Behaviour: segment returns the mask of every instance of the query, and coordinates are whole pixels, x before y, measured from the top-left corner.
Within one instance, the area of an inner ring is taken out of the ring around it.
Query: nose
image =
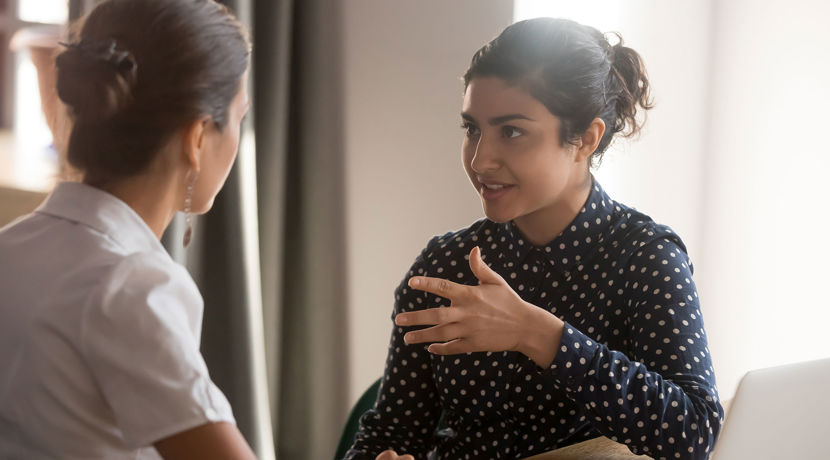
[[[470,166],[474,172],[481,174],[497,170],[500,166],[495,148],[482,136],[479,136],[478,140],[474,147],[474,150]]]

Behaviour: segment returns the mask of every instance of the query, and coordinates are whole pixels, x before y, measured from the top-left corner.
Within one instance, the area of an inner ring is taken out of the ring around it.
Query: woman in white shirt
[[[245,30],[225,8],[211,0],[110,0],[100,3],[87,17],[77,40],[58,56],[58,93],[74,115],[68,150],[69,162],[84,173],[83,183],[61,183],[37,210],[0,231],[0,458],[42,459],[253,458],[253,453],[239,432],[227,400],[211,380],[199,350],[203,301],[188,272],[170,258],[158,240],[176,213],[206,213],[225,180],[236,155],[241,121],[249,106],[246,85],[250,48]]]

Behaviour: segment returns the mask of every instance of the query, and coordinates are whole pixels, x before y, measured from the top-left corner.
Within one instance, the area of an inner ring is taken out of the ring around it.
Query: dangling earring
[[[186,227],[183,238],[183,247],[187,247],[191,241],[192,235],[192,215],[191,210],[193,189],[197,178],[198,173],[193,173],[192,171],[188,173],[188,182],[186,190],[184,206],[184,210],[186,223]]]

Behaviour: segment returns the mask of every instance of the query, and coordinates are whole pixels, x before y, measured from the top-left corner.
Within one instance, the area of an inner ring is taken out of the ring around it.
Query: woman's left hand
[[[564,323],[553,314],[523,300],[507,283],[502,277],[485,264],[481,257],[480,249],[476,247],[471,252],[469,258],[470,267],[480,284],[476,286],[458,284],[445,279],[419,276],[410,278],[409,283],[410,288],[426,291],[451,300],[451,306],[398,314],[395,319],[397,326],[429,325],[433,327],[408,332],[404,337],[405,343],[431,343],[428,352],[444,355],[483,351],[517,351],[522,352],[542,367],[547,367],[553,361],[561,339]]]

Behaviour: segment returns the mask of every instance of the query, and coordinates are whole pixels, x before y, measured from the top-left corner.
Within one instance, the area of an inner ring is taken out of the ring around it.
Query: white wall
[[[721,386],[725,392],[734,387],[739,376],[747,369],[830,356],[830,302],[827,295],[830,224],[826,202],[826,185],[830,176],[830,150],[826,142],[828,108],[830,104],[830,30],[827,26],[830,4],[821,0],[732,0],[714,3],[714,34],[712,87],[708,144],[702,194],[704,198],[702,221],[705,227],[704,260],[697,268],[705,275],[699,286],[707,301],[706,320]]]
[[[416,1],[350,0],[345,11],[345,70],[346,170],[350,360],[350,391],[352,403],[376,379],[382,375],[392,323],[393,292],[414,260],[431,236],[468,225],[482,215],[480,202],[467,180],[460,162],[462,85],[460,79],[474,52],[512,22],[512,2],[501,0],[422,0]]]

